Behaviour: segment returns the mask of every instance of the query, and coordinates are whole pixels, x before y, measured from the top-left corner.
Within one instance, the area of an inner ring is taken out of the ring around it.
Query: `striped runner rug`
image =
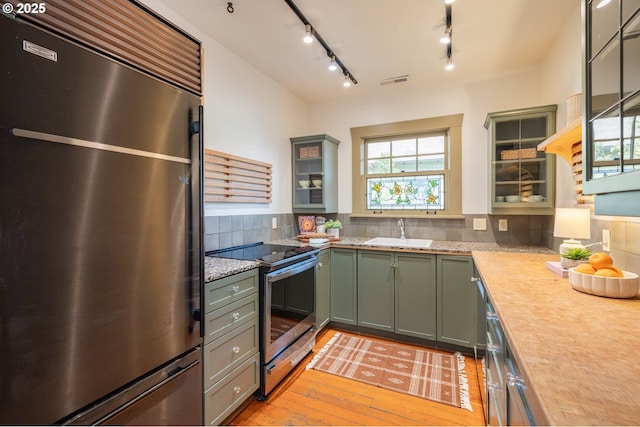
[[[348,334],[337,332],[323,348],[314,357],[306,368],[329,373],[403,393],[427,399],[472,411],[463,355],[459,353],[451,354],[438,353],[401,344],[375,341]]]

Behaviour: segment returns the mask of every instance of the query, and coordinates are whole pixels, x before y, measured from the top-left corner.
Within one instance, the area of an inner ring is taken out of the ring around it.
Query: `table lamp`
[[[590,219],[591,213],[589,208],[556,208],[555,213],[554,229],[553,236],[569,239],[563,241],[559,248],[560,255],[568,249],[581,248],[585,247],[578,239],[590,239]]]

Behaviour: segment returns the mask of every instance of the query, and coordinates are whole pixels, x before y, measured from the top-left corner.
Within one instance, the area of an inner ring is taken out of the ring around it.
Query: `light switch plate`
[[[499,219],[499,231],[504,232],[508,231],[508,223],[507,219]]]
[[[272,217],[272,229],[276,229],[277,227],[277,217]]]
[[[486,231],[487,227],[486,218],[474,218],[473,221],[473,230],[480,231]]]

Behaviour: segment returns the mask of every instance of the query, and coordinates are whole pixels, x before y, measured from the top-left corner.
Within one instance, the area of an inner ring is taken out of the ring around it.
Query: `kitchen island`
[[[559,276],[545,267],[545,261],[557,261],[558,255],[472,251],[472,255],[488,294],[500,319],[508,342],[525,379],[536,400],[532,405],[539,408],[542,419],[536,419],[537,423],[547,425],[636,425],[640,424],[640,332],[640,298],[624,299],[611,299],[586,294],[573,290],[567,279]]]

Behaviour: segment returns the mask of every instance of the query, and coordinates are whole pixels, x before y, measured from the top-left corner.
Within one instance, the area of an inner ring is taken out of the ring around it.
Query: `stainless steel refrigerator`
[[[0,13],[0,230],[0,424],[202,424],[201,327],[199,317],[202,273],[201,236],[201,157],[200,97],[79,45]]]

